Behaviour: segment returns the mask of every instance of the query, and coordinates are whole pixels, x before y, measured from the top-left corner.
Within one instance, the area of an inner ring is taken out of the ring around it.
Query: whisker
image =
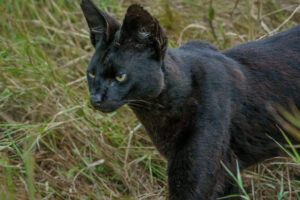
[[[148,109],[146,110],[150,109],[150,108],[144,105],[131,102],[128,102],[127,104],[132,107],[140,109]]]
[[[161,108],[165,108],[166,107],[162,105],[157,103],[154,103],[147,101],[139,99],[135,99],[133,100],[127,100],[130,102],[141,103],[145,103],[146,104],[156,106],[154,105],[161,107]]]

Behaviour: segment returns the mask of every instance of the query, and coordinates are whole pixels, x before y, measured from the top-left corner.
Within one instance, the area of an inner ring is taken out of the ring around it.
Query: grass
[[[31,199],[164,199],[167,194],[166,175],[166,162],[158,153],[152,145],[144,130],[129,109],[125,107],[112,114],[104,114],[95,111],[90,107],[87,85],[85,81],[85,70],[93,50],[89,40],[88,30],[79,6],[79,1],[63,0],[52,1],[42,0],[9,0],[0,2],[0,174],[0,200]],[[300,20],[300,12],[293,12],[299,5],[299,0],[248,0],[238,1],[208,0],[140,1],[94,0],[100,7],[121,21],[127,6],[134,2],[139,2],[158,18],[170,38],[170,46],[175,47],[188,40],[197,39],[209,41],[223,50],[235,45],[260,38],[296,25]],[[251,199],[300,199],[300,169],[298,164],[290,158],[276,158],[267,161],[241,174],[245,190]],[[299,126],[299,119],[286,114],[288,119]]]

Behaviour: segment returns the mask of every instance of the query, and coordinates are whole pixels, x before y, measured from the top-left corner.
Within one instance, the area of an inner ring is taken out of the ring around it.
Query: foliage
[[[166,195],[166,162],[153,147],[145,132],[130,110],[125,107],[112,114],[101,114],[90,107],[87,87],[85,80],[85,70],[93,50],[89,40],[89,33],[77,1],[65,0],[50,1],[44,0],[0,0],[0,171],[0,199],[163,199]],[[205,40],[215,44],[222,50],[244,42],[260,38],[295,25],[300,21],[300,12],[292,13],[300,3],[295,0],[238,1],[208,0],[176,0],[172,1],[154,0],[139,2],[158,18],[164,27],[170,39],[170,46],[175,47],[188,40],[195,39]],[[299,165],[289,158],[277,158],[265,162],[242,174],[244,187],[252,199],[274,199],[299,198],[300,183],[299,178],[300,173]],[[121,21],[127,7],[134,1],[94,0],[100,7]]]

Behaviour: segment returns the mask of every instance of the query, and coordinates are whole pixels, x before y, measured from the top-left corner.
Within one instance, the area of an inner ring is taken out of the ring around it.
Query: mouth
[[[108,103],[94,104],[91,105],[95,108],[93,109],[95,109],[100,111],[104,113],[110,113],[115,111],[123,105],[125,103],[120,102],[116,103],[118,102],[112,102]]]

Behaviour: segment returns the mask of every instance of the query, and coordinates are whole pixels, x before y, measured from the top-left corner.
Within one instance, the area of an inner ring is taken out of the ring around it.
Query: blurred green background
[[[0,178],[0,200],[29,199],[141,199],[165,199],[167,194],[166,173],[166,162],[158,153],[152,145],[144,130],[128,107],[124,107],[112,114],[104,114],[93,110],[89,103],[89,96],[85,76],[85,71],[93,50],[89,40],[89,34],[86,23],[79,6],[80,0],[0,0]],[[138,3],[142,5],[159,20],[169,38],[169,45],[174,48],[191,39],[205,40],[217,46],[221,51],[238,44],[263,38],[296,25],[300,23],[300,2],[296,0],[162,0],[146,0],[142,1],[126,0],[93,0],[99,7],[121,21],[130,3]],[[287,158],[275,158],[253,167],[242,174],[243,185],[249,199],[300,199],[300,159],[298,154],[292,154]],[[300,114],[296,112],[289,117],[299,126]]]

